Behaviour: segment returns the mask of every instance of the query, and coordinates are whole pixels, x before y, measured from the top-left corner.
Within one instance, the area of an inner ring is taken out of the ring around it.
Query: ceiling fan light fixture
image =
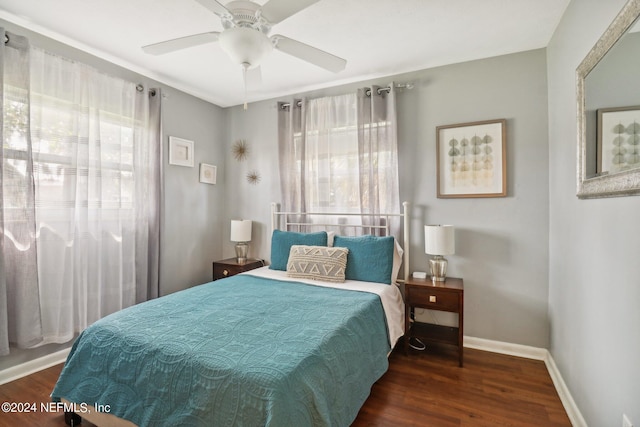
[[[248,63],[250,68],[258,66],[265,57],[273,50],[273,46],[270,40],[265,34],[258,30],[252,28],[242,27],[236,27],[227,29],[221,33],[218,40],[222,48],[230,57],[235,62],[243,65]]]

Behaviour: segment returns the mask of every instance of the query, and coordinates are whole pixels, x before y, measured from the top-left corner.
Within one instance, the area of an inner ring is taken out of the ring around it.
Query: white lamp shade
[[[251,241],[252,221],[250,220],[231,220],[231,227],[230,240],[234,242],[247,242]]]
[[[432,255],[451,255],[455,253],[455,244],[454,227],[451,225],[425,225],[425,253]]]

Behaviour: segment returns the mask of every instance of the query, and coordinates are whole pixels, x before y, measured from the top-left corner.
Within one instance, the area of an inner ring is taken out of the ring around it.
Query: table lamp
[[[231,228],[230,239],[232,242],[236,242],[235,248],[236,256],[238,264],[243,264],[247,262],[248,244],[251,240],[252,222],[251,220],[231,220]]]
[[[455,253],[455,248],[454,227],[451,225],[425,225],[425,253],[434,256],[429,260],[430,266],[430,274],[433,281],[445,281],[448,261],[442,255],[451,255]]]

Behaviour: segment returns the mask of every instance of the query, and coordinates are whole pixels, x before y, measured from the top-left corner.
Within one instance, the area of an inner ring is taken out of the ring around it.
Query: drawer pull
[[[436,297],[435,295],[430,295],[429,298],[429,302],[432,303],[436,303],[437,298]]]
[[[225,269],[224,271],[223,269],[223,275],[226,276],[229,274],[229,271]]]

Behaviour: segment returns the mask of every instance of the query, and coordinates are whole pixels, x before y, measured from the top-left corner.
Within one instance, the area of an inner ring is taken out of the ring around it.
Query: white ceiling
[[[245,94],[249,102],[277,97],[319,88],[487,57],[546,47],[570,0],[322,0],[274,26],[270,34],[281,34],[345,58],[348,62],[345,71],[334,74],[275,50],[262,64],[262,86]],[[193,0],[0,0],[0,17],[125,67],[223,107],[241,104],[245,99],[241,68],[230,60],[217,43],[207,44],[160,56],[151,56],[142,52],[141,46],[187,35],[223,29],[218,17]],[[263,5],[266,0],[255,0]]]

